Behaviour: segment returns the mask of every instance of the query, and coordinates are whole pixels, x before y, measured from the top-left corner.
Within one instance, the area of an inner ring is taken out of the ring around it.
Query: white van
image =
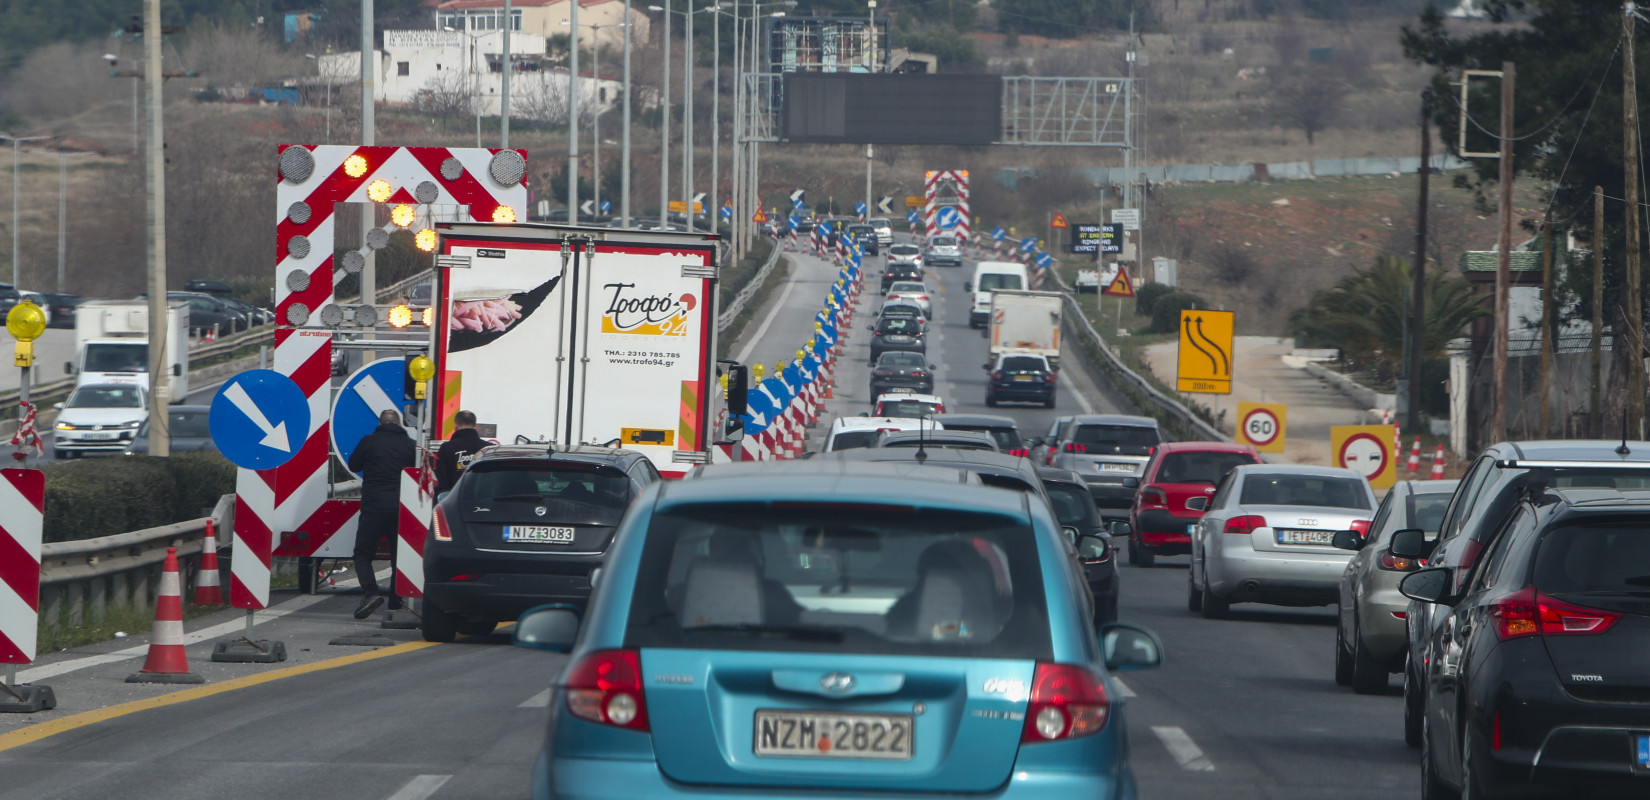
[[[997,289],[1024,290],[1029,289],[1029,279],[1025,265],[1012,262],[977,261],[973,282],[964,283],[964,290],[972,293],[972,304],[969,321],[971,328],[984,326],[989,322],[992,306],[992,292]]]

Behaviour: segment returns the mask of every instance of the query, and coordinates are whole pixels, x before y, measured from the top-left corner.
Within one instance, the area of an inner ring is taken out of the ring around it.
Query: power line
[[[1601,65],[1606,67],[1613,62],[1616,55],[1621,50],[1621,43],[1618,39],[1615,49],[1610,53],[1606,62],[1595,62],[1594,67],[1589,70],[1589,78],[1552,118],[1533,131],[1523,136],[1504,137],[1485,128],[1471,115],[1466,107],[1456,95],[1450,93],[1449,97],[1459,110],[1464,118],[1480,131],[1497,142],[1506,141],[1519,142],[1535,137],[1567,118],[1564,114],[1585,91],[1585,84],[1590,81],[1592,75]],[[1599,88],[1602,88],[1603,82],[1607,75],[1600,78]],[[1595,101],[1597,94],[1598,89],[1595,89]]]

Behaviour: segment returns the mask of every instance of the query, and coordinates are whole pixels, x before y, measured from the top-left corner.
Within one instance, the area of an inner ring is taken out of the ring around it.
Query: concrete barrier
[[[1381,393],[1364,386],[1349,378],[1317,362],[1306,362],[1305,369],[1311,374],[1327,382],[1334,388],[1364,408],[1387,410],[1396,410],[1396,394]]]

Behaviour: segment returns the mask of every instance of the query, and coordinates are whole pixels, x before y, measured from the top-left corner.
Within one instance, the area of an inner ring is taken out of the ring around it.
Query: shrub
[[[93,538],[196,519],[216,504],[221,495],[234,493],[235,467],[217,453],[185,453],[166,458],[125,456],[60,463],[46,467],[44,542],[54,542]]]
[[[1176,292],[1175,287],[1161,283],[1152,282],[1142,284],[1136,287],[1136,313],[1145,316],[1150,316],[1153,312],[1155,304],[1161,297]]]
[[[1197,295],[1184,292],[1174,291],[1160,297],[1154,302],[1150,331],[1154,333],[1175,333],[1179,331],[1181,313],[1189,309],[1207,308],[1209,304]]]

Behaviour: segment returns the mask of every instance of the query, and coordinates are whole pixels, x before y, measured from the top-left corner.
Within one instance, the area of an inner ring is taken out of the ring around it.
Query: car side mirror
[[[1107,669],[1113,671],[1124,671],[1154,668],[1161,665],[1163,649],[1161,641],[1155,634],[1144,628],[1127,623],[1109,623],[1100,627],[1099,632]]]
[[[931,363],[927,365],[927,366],[930,371],[935,371],[938,369],[937,365]]]
[[[175,362],[172,366],[171,374],[175,377],[181,376],[183,374],[182,365]]]
[[[973,291],[972,285],[971,281],[965,281],[963,285],[965,292],[969,292]]]
[[[1332,544],[1335,548],[1352,551],[1357,551],[1362,549],[1364,541],[1356,531],[1348,530],[1334,532],[1332,540]]]
[[[1061,530],[1066,539],[1074,546],[1077,544],[1079,537],[1079,532],[1077,528],[1073,526],[1062,526]]]
[[[1399,584],[1399,591],[1408,598],[1427,603],[1441,603],[1446,601],[1450,583],[1450,570],[1445,568],[1431,568],[1412,573],[1404,577]]]
[[[580,624],[580,614],[576,606],[561,604],[551,604],[533,607],[519,617],[512,636],[513,643],[518,646],[562,653],[569,652],[577,636]]]
[[[70,375],[74,374],[74,367],[72,362],[64,362],[64,372],[66,375]]]
[[[451,491],[439,491],[434,497],[434,502],[437,504],[441,503],[446,497],[450,495]]]
[[[1394,533],[1389,546],[1394,556],[1406,558],[1422,558],[1429,554],[1430,549],[1425,539],[1426,531],[1413,528],[1400,530]]]
[[[1103,537],[1091,534],[1078,535],[1076,544],[1080,560],[1086,564],[1101,563],[1107,560],[1110,556],[1111,547],[1109,542]]]
[[[1206,496],[1196,496],[1189,499],[1185,502],[1185,506],[1188,510],[1199,511],[1206,511],[1209,506],[1210,497]]]
[[[985,363],[983,364],[982,365],[982,369],[989,370],[993,367],[990,363]]]
[[[61,402],[53,403],[53,408],[60,411],[64,409],[65,405]]]
[[[1129,522],[1122,520],[1114,520],[1107,523],[1109,533],[1114,539],[1121,538],[1128,538],[1132,533],[1132,526]]]
[[[875,330],[875,326],[873,325],[867,325],[866,328],[869,331],[873,331]]]
[[[1124,478],[1121,485],[1125,488],[1134,489],[1138,488],[1140,484],[1140,479],[1133,477]]]

